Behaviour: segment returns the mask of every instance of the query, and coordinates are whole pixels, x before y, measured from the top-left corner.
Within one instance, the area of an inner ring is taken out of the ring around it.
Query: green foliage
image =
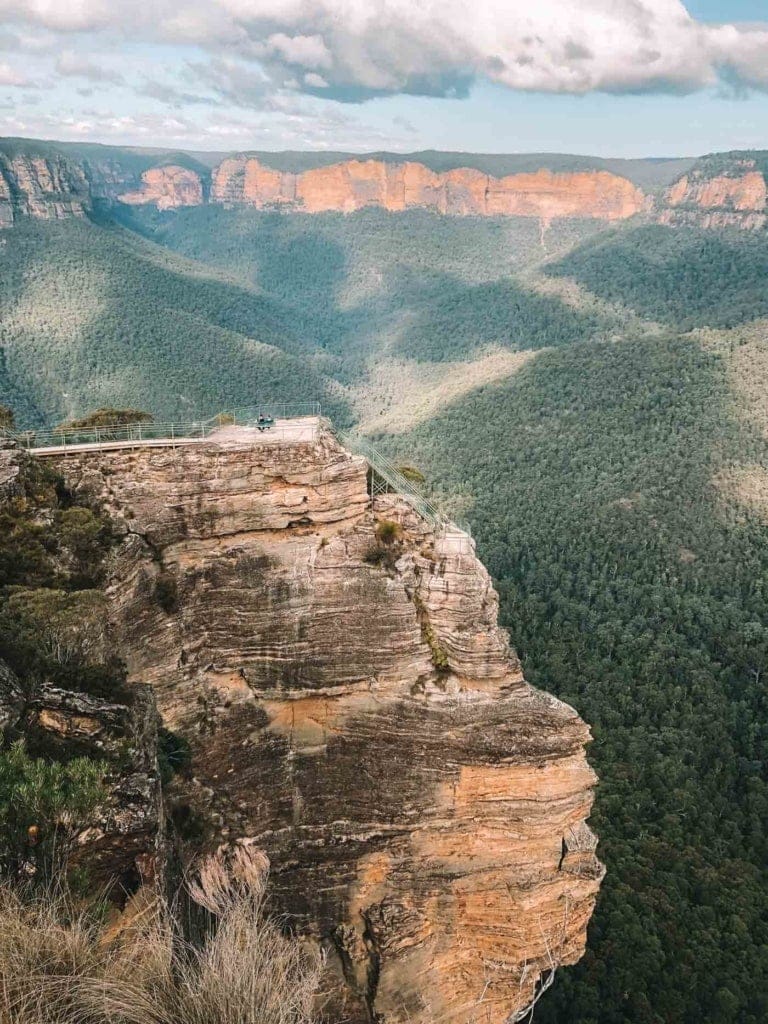
[[[402,529],[399,523],[389,520],[379,520],[376,526],[375,533],[377,540],[381,543],[388,546],[400,540],[402,533]]]
[[[95,410],[78,419],[73,419],[62,423],[59,429],[71,429],[123,425],[153,422],[153,417],[150,413],[135,409],[118,409],[108,407]]]
[[[13,429],[15,423],[15,419],[13,411],[9,406],[4,405],[0,405],[0,429],[4,429],[9,430]]]
[[[94,811],[107,796],[104,784],[106,765],[86,758],[76,758],[65,763],[29,757],[23,741],[19,740],[5,750],[0,750],[0,872],[7,877],[17,877],[31,861],[44,879],[53,878],[64,865],[76,832],[87,824]]]
[[[537,220],[530,218],[447,217],[420,209],[397,214],[370,208],[353,214],[289,214],[208,206],[176,211],[172,216],[147,209],[121,211],[120,215],[131,228],[180,253],[239,276],[246,285],[260,287],[281,311],[282,318],[323,372],[346,384],[356,379],[376,352],[391,352],[421,360],[461,359],[490,346],[537,347],[549,333],[554,344],[583,339],[599,329],[594,316],[576,314],[557,299],[539,296],[510,281],[510,275],[559,247],[572,244],[597,230],[597,221],[556,221],[549,230],[545,250]]]
[[[87,221],[68,220],[54,223],[19,222],[0,249],[0,402],[13,403],[20,426],[40,426],[78,416],[96,403],[108,409],[150,408],[162,419],[186,419],[211,415],[216,408],[251,405],[261,399],[279,402],[323,401],[325,410],[338,418],[344,412],[343,402],[329,394],[316,364],[293,333],[277,303],[226,275],[173,255],[136,235],[111,225],[97,226]]]
[[[421,361],[446,361],[466,359],[482,348],[493,345],[516,351],[569,344],[586,339],[601,332],[602,323],[594,314],[581,313],[548,296],[539,296],[510,281],[497,281],[469,286],[456,279],[439,278],[432,295],[423,287],[424,295],[418,304],[414,303],[413,319],[396,348],[399,354]]]
[[[43,677],[71,689],[114,696],[125,678],[122,666],[108,658],[103,639],[103,596],[98,588],[103,581],[105,559],[114,541],[110,521],[103,512],[78,503],[40,459],[26,458],[20,462],[16,494],[0,504],[0,656],[29,687]]]
[[[426,479],[422,472],[417,467],[406,464],[398,467],[398,470],[403,477],[410,483],[419,486],[426,484]]]
[[[183,737],[161,726],[158,732],[158,760],[161,779],[164,786],[168,784],[176,774],[184,771],[191,762],[191,748],[189,742]]]
[[[595,739],[590,755],[601,778],[593,821],[608,870],[582,963],[559,974],[557,983],[536,1010],[539,1024],[693,1024],[727,1021],[758,1024],[768,1019],[768,720],[766,712],[768,557],[765,526],[746,510],[729,505],[711,483],[722,466],[733,461],[766,462],[765,443],[745,432],[733,416],[722,363],[688,340],[659,338],[618,344],[588,344],[542,354],[505,384],[480,389],[413,433],[407,443],[441,491],[474,493],[473,525],[481,556],[498,581],[503,614],[530,680],[572,703],[592,726]]]
[[[682,330],[703,326],[731,327],[768,314],[768,291],[765,286],[768,269],[768,233],[740,231],[722,232],[691,227],[676,229],[655,225],[626,230],[612,230],[581,246],[547,269],[549,274],[570,276],[602,298],[630,306],[644,316]]]

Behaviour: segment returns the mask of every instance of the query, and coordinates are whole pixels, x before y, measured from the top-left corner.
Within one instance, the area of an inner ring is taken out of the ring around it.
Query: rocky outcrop
[[[595,779],[583,753],[590,734],[573,709],[527,685],[497,619],[497,596],[466,535],[437,533],[397,496],[368,497],[365,464],[322,431],[315,442],[240,441],[235,428],[224,441],[169,448],[70,453],[58,464],[70,486],[102,499],[125,534],[108,587],[112,628],[133,680],[152,684],[165,725],[190,745],[191,764],[168,791],[187,819],[204,823],[211,842],[251,839],[269,854],[273,904],[328,953],[323,999],[329,1019],[396,1022],[465,1021],[476,1014],[498,1024],[530,1000],[541,976],[580,957],[602,871],[587,824]]]
[[[120,201],[129,205],[153,204],[160,210],[176,209],[181,207],[202,205],[204,199],[202,178],[193,170],[175,165],[149,168],[142,175],[141,186],[138,190],[126,192],[120,195]]]
[[[661,223],[672,225],[688,224],[706,228],[734,226],[745,229],[762,228],[766,222],[766,205],[768,193],[764,176],[755,166],[754,161],[740,161],[724,174],[711,175],[704,169],[696,169],[681,178],[667,189],[661,202],[658,217]]]
[[[643,210],[646,200],[641,190],[623,177],[604,171],[556,173],[543,169],[534,173],[509,175],[498,179],[469,167],[438,173],[417,162],[391,163],[375,160],[352,160],[295,174],[272,170],[253,157],[240,156],[225,160],[214,170],[210,201],[228,204],[245,203],[260,208],[276,206],[313,213],[329,211],[350,212],[369,206],[379,206],[394,212],[420,206],[451,215],[510,215],[540,218],[546,222],[559,217],[592,217],[610,221],[627,218]]]
[[[91,206],[89,183],[81,166],[76,162],[70,161],[59,155],[48,156],[20,155],[8,156],[0,152],[0,227],[10,227],[20,216],[29,216],[37,219],[50,220],[84,216]]]

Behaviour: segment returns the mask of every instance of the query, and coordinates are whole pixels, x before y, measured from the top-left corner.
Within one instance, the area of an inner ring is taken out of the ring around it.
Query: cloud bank
[[[707,24],[693,20],[681,0],[523,0],[405,0],[159,0],[148,6],[127,0],[0,0],[0,23],[70,35],[86,33],[201,47],[215,59],[259,65],[272,88],[284,88],[355,102],[386,94],[462,95],[472,80],[481,77],[514,89],[566,93],[650,91],[691,92],[723,81],[768,90],[768,25]]]

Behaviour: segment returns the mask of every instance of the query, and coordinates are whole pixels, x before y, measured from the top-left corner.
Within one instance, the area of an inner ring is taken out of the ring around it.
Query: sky
[[[437,149],[483,152],[562,152],[624,157],[694,155],[720,150],[768,147],[768,0],[475,0],[151,0],[0,0],[0,135],[211,151],[305,149],[364,151]]]

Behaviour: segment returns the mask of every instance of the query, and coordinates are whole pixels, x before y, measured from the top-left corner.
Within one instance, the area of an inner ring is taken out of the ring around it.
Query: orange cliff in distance
[[[192,170],[176,165],[168,165],[148,169],[142,175],[140,189],[122,194],[119,201],[129,205],[154,204],[160,211],[187,206],[201,205],[204,200],[203,184],[199,174]]]
[[[605,171],[555,173],[546,169],[497,178],[468,167],[438,173],[417,162],[389,163],[377,160],[351,160],[298,173],[273,170],[254,157],[241,156],[225,159],[213,172],[210,201],[227,204],[244,203],[259,208],[277,206],[307,212],[350,212],[374,205],[394,212],[421,206],[449,215],[508,215],[536,217],[546,221],[562,217],[593,217],[610,221],[626,219],[647,207],[644,193],[629,180]]]
[[[768,191],[763,174],[757,169],[753,161],[743,161],[735,174],[708,177],[696,170],[682,177],[666,190],[657,218],[661,223],[670,225],[689,224],[701,227],[719,227],[734,226],[749,229],[762,228],[766,222],[766,207],[768,203]]]

